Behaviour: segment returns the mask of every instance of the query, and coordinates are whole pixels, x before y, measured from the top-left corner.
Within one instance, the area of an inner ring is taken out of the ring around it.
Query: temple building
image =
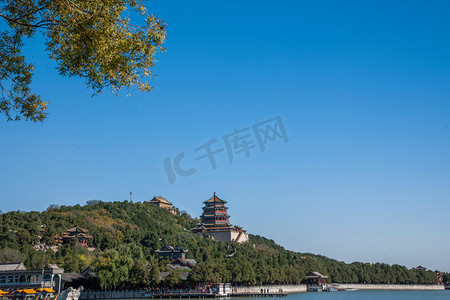
[[[172,269],[190,270],[196,266],[197,262],[195,259],[189,259],[185,258],[185,254],[189,251],[179,246],[174,247],[165,245],[160,249],[155,251],[158,255],[159,261],[168,261],[167,266]]]
[[[155,251],[158,255],[159,260],[173,260],[171,261],[178,259],[185,259],[185,254],[189,251],[179,246],[174,247],[165,245],[160,249]]]
[[[203,208],[203,213],[201,216],[201,224],[191,230],[194,232],[201,233],[206,233],[214,239],[219,241],[243,243],[248,241],[248,235],[245,230],[238,226],[232,226],[229,221],[229,216],[227,212],[228,207],[224,204],[228,203],[221,199],[214,193],[213,197],[203,202],[205,205]]]
[[[151,203],[161,208],[163,208],[168,209],[171,214],[176,215],[176,212],[173,206],[174,205],[164,198],[160,196],[156,196],[151,200],[147,202],[150,203]]]
[[[63,236],[56,236],[55,238],[56,244],[60,246],[60,245],[68,243],[72,240],[76,240],[75,241],[76,244],[84,247],[89,247],[89,239],[92,239],[92,236],[89,235],[87,229],[84,229],[78,226],[68,230],[61,235]]]

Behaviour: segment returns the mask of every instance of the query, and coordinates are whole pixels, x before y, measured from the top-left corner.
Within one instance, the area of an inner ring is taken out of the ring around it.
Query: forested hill
[[[78,272],[91,265],[96,269],[99,279],[98,283],[102,288],[146,285],[159,281],[159,272],[168,270],[164,263],[158,263],[155,251],[164,245],[178,245],[189,250],[186,258],[194,258],[199,262],[188,279],[200,281],[229,282],[247,284],[274,283],[297,283],[302,281],[308,271],[317,271],[330,277],[328,282],[391,283],[417,283],[428,284],[437,283],[436,272],[419,269],[410,269],[397,265],[358,263],[346,264],[323,256],[289,251],[278,245],[274,241],[258,236],[250,235],[250,242],[240,245],[214,241],[207,236],[191,233],[190,228],[200,221],[179,210],[176,216],[163,209],[148,203],[90,201],[84,206],[53,206],[43,212],[9,212],[0,215],[0,262],[12,262],[23,261],[28,268],[41,268],[44,262],[57,264],[64,268],[66,272]],[[90,252],[85,248],[68,244],[61,246],[57,252],[51,251],[34,250],[33,245],[40,244],[55,245],[55,236],[76,225],[89,230],[95,250]],[[167,279],[174,283],[180,280],[176,273]],[[45,233],[39,231],[41,225],[45,225]],[[232,258],[227,256],[236,251]]]

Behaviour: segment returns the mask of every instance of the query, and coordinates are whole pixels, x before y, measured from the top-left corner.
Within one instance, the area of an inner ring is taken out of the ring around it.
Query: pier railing
[[[137,290],[125,290],[103,291],[92,291],[88,290],[82,292],[79,299],[81,300],[94,299],[137,299],[144,298],[146,294],[148,294],[147,290],[139,289]]]

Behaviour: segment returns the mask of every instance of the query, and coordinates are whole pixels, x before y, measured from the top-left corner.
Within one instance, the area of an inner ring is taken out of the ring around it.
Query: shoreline
[[[443,290],[445,289],[444,285],[432,285],[410,284],[338,284],[340,289],[341,288],[355,289],[364,290]]]
[[[233,294],[257,294],[263,291],[266,293],[279,293],[290,294],[303,293],[307,292],[307,285],[303,284],[293,284],[289,285],[285,284],[286,285],[261,285],[255,286],[233,287],[231,289]],[[444,285],[433,285],[391,284],[337,284],[339,288],[365,290],[406,290],[429,291],[445,290]],[[79,300],[98,299],[136,299],[151,298],[146,290],[136,290],[126,291],[122,290],[104,291],[85,291],[80,292]]]
[[[337,284],[339,288],[346,289],[371,290],[446,290],[444,285],[405,284]],[[289,294],[307,292],[307,285],[303,284],[298,284],[296,285],[263,285],[247,287],[232,287],[232,291],[236,291],[239,293],[257,293],[265,289],[271,291],[276,291],[280,290],[285,293]]]
[[[237,287],[233,287],[232,285],[232,292],[235,293],[260,293],[262,289],[263,290],[267,290],[270,292],[276,292],[281,291],[284,293],[289,294],[307,292],[307,285],[305,284],[292,284],[290,285],[286,284],[284,285],[261,285],[255,286]]]

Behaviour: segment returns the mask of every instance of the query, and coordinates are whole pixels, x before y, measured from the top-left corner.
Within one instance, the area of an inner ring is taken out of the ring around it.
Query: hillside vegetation
[[[196,281],[231,282],[235,284],[300,283],[308,271],[317,271],[329,277],[328,282],[350,283],[433,284],[437,283],[436,273],[431,271],[411,269],[398,265],[359,263],[348,264],[318,255],[288,251],[273,241],[260,236],[250,235],[250,242],[242,245],[225,243],[212,240],[208,236],[191,233],[190,228],[200,221],[183,212],[178,212],[177,217],[165,210],[148,203],[90,201],[84,206],[52,206],[44,212],[9,212],[0,215],[0,262],[15,262],[21,259],[28,268],[41,268],[44,263],[55,263],[64,268],[66,272],[79,272],[90,266],[94,267],[98,275],[97,285],[103,288],[141,286],[158,283],[160,271],[169,271],[164,263],[158,263],[155,251],[164,245],[178,245],[189,250],[186,258],[195,258],[198,262],[196,268],[190,273],[189,280]],[[95,250],[90,252],[86,248],[68,244],[61,246],[57,252],[50,250],[34,250],[33,245],[40,244],[55,245],[55,236],[77,225],[89,230],[89,234],[93,236],[91,243]],[[179,274],[172,270],[173,274],[167,277],[167,283],[179,283]],[[45,225],[46,231],[42,235],[39,230],[40,225]],[[226,256],[236,251],[232,257]]]

